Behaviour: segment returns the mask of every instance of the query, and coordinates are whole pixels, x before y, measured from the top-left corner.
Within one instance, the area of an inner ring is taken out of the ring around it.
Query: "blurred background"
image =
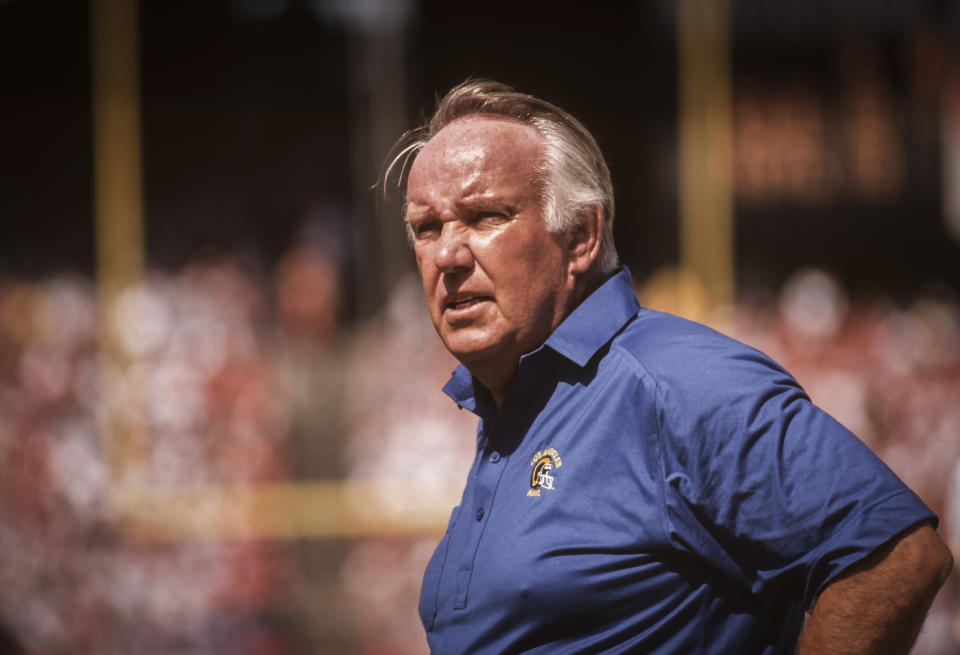
[[[550,100],[573,113],[594,133],[611,166],[617,198],[616,243],[644,304],[702,320],[772,355],[794,373],[815,400],[860,436],[941,515],[941,533],[958,553],[960,526],[960,4],[898,0],[684,0],[460,3],[431,0],[224,0],[201,2],[114,0],[2,0],[0,18],[0,654],[413,654],[427,651],[416,610],[420,577],[469,468],[475,422],[438,391],[455,365],[433,334],[399,221],[370,190],[392,141],[430,112],[436,97],[469,76],[490,77]],[[956,574],[939,595],[915,651],[927,655],[960,653],[960,588]]]

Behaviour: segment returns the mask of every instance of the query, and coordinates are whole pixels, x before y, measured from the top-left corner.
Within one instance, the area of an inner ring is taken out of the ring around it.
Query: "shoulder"
[[[650,309],[644,307],[639,309],[634,319],[616,339],[617,343],[635,353],[653,361],[665,348],[673,351],[702,345],[706,343],[725,346],[746,348],[746,346],[703,324],[674,315]]]
[[[658,311],[642,308],[631,323],[614,339],[610,348],[633,360],[640,371],[663,392],[685,392],[710,391],[719,396],[724,396],[738,389],[745,391],[764,381],[796,387],[796,382],[783,368],[763,353],[702,324]]]

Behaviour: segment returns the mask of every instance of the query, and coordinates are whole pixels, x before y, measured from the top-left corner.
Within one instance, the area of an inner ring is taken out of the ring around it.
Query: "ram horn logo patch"
[[[542,489],[555,490],[556,478],[554,471],[562,466],[562,461],[558,452],[553,448],[538,451],[532,458],[530,463],[532,467],[530,482],[530,487],[526,496],[540,497]]]

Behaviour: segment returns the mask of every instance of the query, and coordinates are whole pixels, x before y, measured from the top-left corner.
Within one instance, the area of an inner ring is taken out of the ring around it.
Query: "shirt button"
[[[490,463],[496,463],[500,461],[501,457],[501,455],[496,451],[495,451],[490,454],[489,459]]]
[[[476,514],[476,520],[480,522],[483,518],[485,513],[483,508],[482,507],[477,509]]]

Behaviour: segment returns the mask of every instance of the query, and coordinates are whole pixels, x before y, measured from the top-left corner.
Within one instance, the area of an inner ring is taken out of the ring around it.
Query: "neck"
[[[519,364],[519,358],[506,364],[494,362],[484,364],[466,365],[471,373],[490,393],[498,410],[502,405],[511,382],[516,374]],[[574,285],[560,318],[545,337],[542,342],[537,344],[531,351],[536,349],[551,336],[556,329],[577,306],[603,283],[607,277],[595,271],[590,272],[575,279]]]
[[[482,366],[477,367],[467,366],[474,378],[482,384],[485,389],[489,392],[498,410],[502,406],[507,390],[515,375],[519,364],[519,361],[513,363],[512,369],[505,371],[498,371]]]

